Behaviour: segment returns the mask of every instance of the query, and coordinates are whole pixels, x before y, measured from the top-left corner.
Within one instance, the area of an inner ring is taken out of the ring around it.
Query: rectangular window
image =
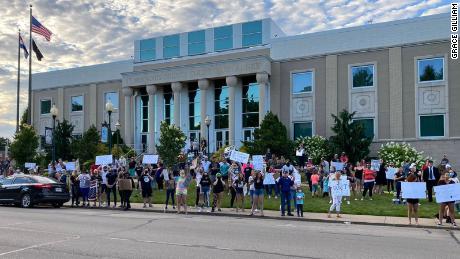
[[[168,58],[179,57],[180,55],[180,38],[179,34],[175,34],[177,35],[172,35],[163,37],[163,56],[164,58]]]
[[[313,86],[313,73],[311,72],[301,72],[299,73],[293,73],[292,76],[292,93],[295,94],[312,92]]]
[[[230,26],[226,26],[214,28],[214,50],[217,51],[221,51],[231,49],[233,48],[233,25],[228,25]]]
[[[143,133],[147,133],[149,132],[148,125],[148,107],[149,97],[148,95],[145,95],[141,96],[141,132]]]
[[[156,40],[154,39],[146,39],[140,41],[140,61],[146,61],[155,60],[156,58]]]
[[[420,137],[442,137],[445,135],[444,130],[444,115],[423,115],[421,116],[420,117]]]
[[[367,87],[373,87],[374,85],[374,65],[366,65],[362,66],[354,66],[351,68],[352,78],[352,87],[354,88]]]
[[[170,125],[174,123],[174,96],[171,89],[169,88],[168,90],[168,88],[164,90],[164,120]]]
[[[189,91],[188,95],[189,99],[189,129],[192,130],[200,130],[201,115],[200,98],[200,91],[197,84],[190,83],[188,87],[189,87]]]
[[[205,53],[205,32],[206,31],[202,30],[201,31],[189,32],[188,35],[188,55],[194,55],[201,54]]]
[[[363,126],[364,130],[364,133],[365,137],[372,139],[373,139],[375,134],[374,131],[374,119],[372,118],[366,118],[364,119],[358,119],[354,120],[355,123],[359,123]]]
[[[41,115],[50,114],[51,104],[51,100],[49,99],[47,100],[41,100],[40,103],[40,113]]]
[[[246,84],[243,79],[242,107],[242,114],[243,128],[258,127],[259,125],[259,85],[256,83],[248,83]]]
[[[421,59],[418,60],[418,74],[419,82],[423,82],[438,81],[444,80],[444,58],[440,57],[439,58]]]
[[[108,92],[103,95],[105,95],[104,100],[104,106],[105,108],[105,104],[109,101],[111,102],[115,110],[119,108],[119,104],[118,93],[116,92]]]
[[[296,139],[300,137],[308,137],[312,136],[313,131],[312,130],[312,122],[301,122],[297,123],[294,123],[294,139]]]
[[[225,85],[225,81],[219,82],[221,81],[216,81],[215,84],[216,85],[215,90],[215,101],[214,99],[215,107],[215,121],[214,126],[215,124],[215,129],[227,129],[229,126],[228,118],[229,106],[229,90],[228,86]]]
[[[242,47],[246,47],[263,44],[262,43],[262,21],[252,21],[254,22],[250,22],[244,23],[242,25]]]
[[[83,104],[84,100],[82,95],[78,96],[72,96],[71,99],[71,110],[72,112],[76,112],[83,111]]]

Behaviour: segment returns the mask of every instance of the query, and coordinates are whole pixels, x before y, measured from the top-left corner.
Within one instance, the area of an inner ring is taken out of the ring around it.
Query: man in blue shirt
[[[291,186],[295,185],[294,184],[294,181],[290,178],[287,171],[283,171],[282,177],[279,180],[278,184],[280,189],[281,195],[281,212],[282,212],[281,216],[285,216],[285,208],[287,203],[287,206],[288,216],[294,216],[291,212],[291,202],[290,204],[291,196]]]

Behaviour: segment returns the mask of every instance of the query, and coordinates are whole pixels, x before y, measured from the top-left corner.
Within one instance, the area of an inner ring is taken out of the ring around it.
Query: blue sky
[[[47,42],[39,36],[34,37],[45,58],[40,62],[33,60],[34,72],[41,72],[126,59],[132,56],[134,40],[159,35],[198,29],[262,18],[270,17],[289,35],[305,33],[366,24],[369,20],[374,23],[447,12],[451,1],[439,0],[348,0],[235,0],[231,1],[215,0],[38,0],[34,1],[16,0],[1,0],[0,17],[0,115],[0,136],[12,137],[15,129],[17,58],[17,29],[28,31],[28,3],[33,4],[35,17],[54,33],[51,42]],[[21,82],[21,112],[25,108],[27,100],[27,61],[22,59]],[[28,34],[23,38],[28,43]]]

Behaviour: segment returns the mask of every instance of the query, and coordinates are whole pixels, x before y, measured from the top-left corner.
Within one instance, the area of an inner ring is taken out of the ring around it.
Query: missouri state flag
[[[25,45],[21,35],[19,35],[19,46],[22,50],[23,49],[25,59],[27,59],[29,55],[28,51]]]

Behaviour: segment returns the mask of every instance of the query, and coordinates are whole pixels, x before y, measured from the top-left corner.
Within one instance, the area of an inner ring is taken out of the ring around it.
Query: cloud
[[[230,1],[212,0],[35,0],[33,13],[38,20],[53,32],[52,41],[48,42],[38,35],[33,35],[39,47],[45,57],[42,62],[33,61],[33,72],[39,72],[128,59],[133,55],[133,40],[167,34],[194,30],[268,17],[272,18],[288,35],[304,33],[365,24],[369,22],[380,22],[448,11],[448,2],[444,0],[352,0],[330,0],[326,1],[308,0],[236,0]],[[28,46],[28,1],[20,0],[9,0],[0,10],[0,93],[0,136],[12,136],[15,129],[17,58],[17,31],[19,27],[23,32],[23,38]],[[27,103],[27,62],[22,58],[21,83],[21,114]]]

